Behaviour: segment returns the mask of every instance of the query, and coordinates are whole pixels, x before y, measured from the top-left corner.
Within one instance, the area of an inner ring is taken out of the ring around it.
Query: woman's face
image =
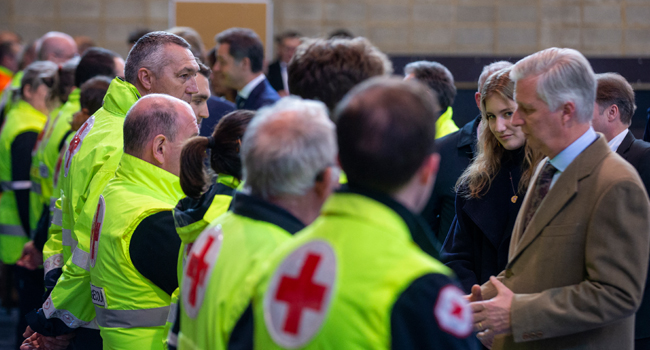
[[[513,100],[507,99],[497,94],[493,94],[486,99],[485,104],[485,112],[489,128],[500,144],[507,150],[515,150],[523,146],[526,140],[525,136],[520,127],[511,124],[512,115],[515,110],[517,105]]]

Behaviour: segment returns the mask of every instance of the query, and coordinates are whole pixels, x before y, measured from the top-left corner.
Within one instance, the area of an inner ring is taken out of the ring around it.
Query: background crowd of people
[[[127,59],[84,39],[53,31],[27,45],[14,33],[0,32],[0,262],[0,299],[4,307],[19,309],[14,349],[220,349],[323,348],[462,349],[650,349],[650,292],[646,289],[650,248],[650,143],[636,139],[628,129],[636,108],[633,87],[617,72],[595,74],[587,59],[575,49],[546,48],[517,62],[499,61],[486,65],[478,78],[475,99],[478,115],[465,125],[456,126],[453,106],[457,91],[452,73],[439,62],[417,61],[406,65],[403,76],[395,77],[391,60],[367,39],[339,30],[327,38],[306,38],[291,30],[277,36],[278,59],[267,65],[261,38],[250,29],[233,27],[215,35],[215,47],[207,50],[193,28],[177,27],[164,31],[131,33]]]

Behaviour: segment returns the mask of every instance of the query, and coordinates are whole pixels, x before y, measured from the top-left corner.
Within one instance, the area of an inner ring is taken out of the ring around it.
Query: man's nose
[[[195,77],[192,77],[187,87],[186,92],[190,94],[195,94],[199,92],[198,90],[198,86]]]
[[[511,118],[511,124],[515,126],[520,126],[524,124],[523,117],[522,119],[521,114],[518,107],[513,114]]]

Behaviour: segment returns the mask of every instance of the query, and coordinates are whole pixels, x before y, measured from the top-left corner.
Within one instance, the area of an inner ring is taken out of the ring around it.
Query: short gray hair
[[[478,86],[477,91],[480,93],[482,90],[485,83],[490,76],[496,72],[506,68],[509,68],[513,66],[513,63],[504,60],[500,61],[494,62],[483,67],[483,68],[478,80]]]
[[[180,46],[189,50],[191,45],[184,39],[174,34],[161,31],[157,31],[146,34],[138,40],[129,53],[125,62],[125,80],[133,85],[137,80],[138,70],[141,68],[146,68],[152,71],[154,74],[159,75],[160,71],[167,65],[169,60],[164,53],[165,45],[172,44]]]
[[[570,101],[575,104],[577,121],[581,123],[587,123],[592,119],[597,87],[595,75],[591,66],[585,57],[577,50],[565,48],[550,48],[525,57],[514,65],[511,72],[511,79],[516,82],[520,80],[532,76],[538,76],[537,94],[548,106],[550,111],[557,111],[565,103]]]
[[[329,120],[327,108],[322,102],[307,100],[293,96],[282,99],[272,106],[260,109],[249,125],[243,137],[241,153],[243,164],[243,175],[246,185],[250,187],[252,193],[263,198],[285,195],[302,195],[313,186],[318,175],[329,166],[334,165],[337,152],[335,125]]]
[[[191,107],[185,102],[177,98],[163,94],[149,94],[139,99],[128,111],[123,126],[124,153],[132,155],[136,157],[141,157],[147,143],[155,136],[161,134],[165,136],[173,142],[176,136],[178,127],[178,103],[185,105],[191,112]]]
[[[22,98],[24,88],[29,84],[31,91],[36,90],[40,85],[45,84],[46,80],[48,81],[49,87],[52,92],[56,92],[57,91],[52,89],[58,88],[58,65],[50,61],[35,61],[25,68],[20,87],[20,95]]]

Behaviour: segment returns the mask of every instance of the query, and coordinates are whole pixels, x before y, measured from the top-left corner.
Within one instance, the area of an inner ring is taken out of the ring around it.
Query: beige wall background
[[[295,29],[308,36],[325,35],[336,28],[347,28],[356,35],[366,36],[385,52],[395,54],[464,55],[523,55],[551,46],[574,47],[589,56],[626,57],[650,56],[650,0],[274,0],[274,29],[276,33],[288,29]],[[86,35],[92,37],[99,45],[127,55],[126,39],[130,31],[144,26],[156,31],[168,27],[168,0],[0,0],[0,29],[15,30],[27,40],[33,40],[49,30],[59,30],[74,35]]]

